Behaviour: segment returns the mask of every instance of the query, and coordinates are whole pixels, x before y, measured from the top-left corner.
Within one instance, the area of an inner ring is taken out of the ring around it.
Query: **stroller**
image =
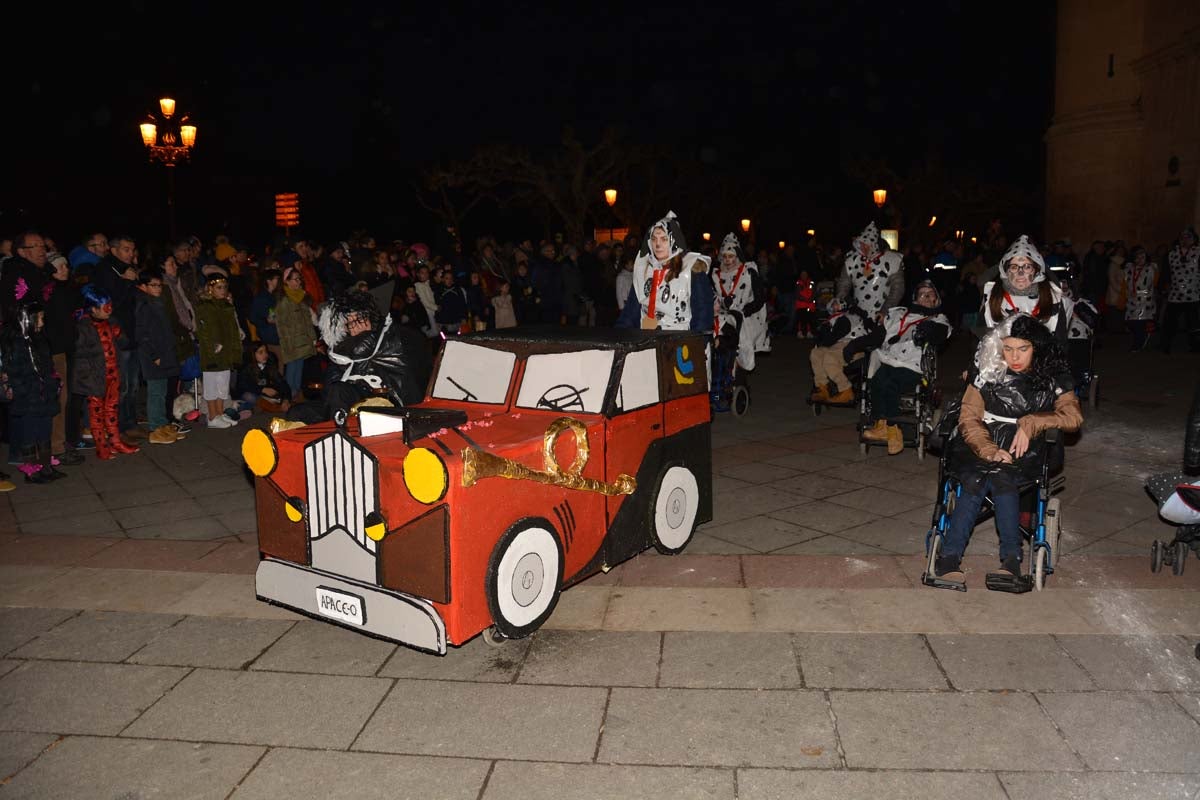
[[[1153,573],[1159,573],[1164,565],[1171,567],[1172,573],[1177,576],[1182,575],[1189,550],[1195,551],[1200,558],[1200,480],[1172,473],[1162,473],[1151,477],[1146,484],[1147,489],[1157,502],[1162,519],[1179,524],[1175,536],[1170,543],[1155,539],[1151,546],[1151,568]]]
[[[1022,539],[1029,542],[1028,572],[1008,582],[988,576],[986,586],[990,589],[1019,593],[1043,589],[1048,576],[1054,572],[1062,523],[1061,499],[1051,496],[1065,487],[1065,477],[1061,475],[1063,459],[1063,437],[1061,431],[1052,428],[1046,432],[1038,480],[1019,485],[1018,493],[1023,507],[1032,499],[1033,509],[1029,524],[1019,528]],[[939,453],[938,492],[926,541],[926,568],[921,578],[923,585],[967,591],[965,584],[941,580],[936,575],[934,566],[949,527],[956,503],[963,490],[961,481],[955,471],[954,456],[967,448],[958,431],[961,397],[946,402],[943,414],[927,440],[930,451]],[[994,503],[990,494],[984,501],[975,525],[994,516]]]

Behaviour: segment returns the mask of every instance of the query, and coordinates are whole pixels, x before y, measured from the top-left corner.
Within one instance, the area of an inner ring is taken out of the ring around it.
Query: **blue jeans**
[[[970,494],[964,490],[957,499],[955,507],[941,552],[943,556],[961,557],[965,550],[986,495],[992,493],[995,512],[995,521],[1000,539],[1000,561],[1010,557],[1021,558],[1022,542],[1019,530],[1019,495],[1015,493],[998,493],[993,490],[992,479],[987,477],[979,494]]]
[[[300,358],[286,363],[284,367],[284,377],[291,390],[292,396],[294,398],[299,396],[303,376],[304,358]]]
[[[147,378],[147,419],[150,429],[157,429],[167,424],[166,407],[166,398],[168,378],[153,379]]]
[[[138,421],[137,412],[137,403],[141,372],[137,350],[120,350],[118,357],[121,379],[120,392],[118,404],[118,423],[120,431],[126,431],[136,426]]]

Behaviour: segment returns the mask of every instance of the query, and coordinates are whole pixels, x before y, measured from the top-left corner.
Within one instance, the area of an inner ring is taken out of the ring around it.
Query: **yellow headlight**
[[[299,522],[303,519],[305,511],[305,506],[302,500],[297,497],[291,497],[286,500],[284,505],[286,514],[289,520],[293,522]]]
[[[382,540],[387,532],[386,522],[378,512],[372,511],[366,515],[364,522],[366,536],[377,542]]]
[[[278,462],[278,456],[274,442],[270,435],[261,429],[252,429],[244,436],[241,448],[241,452],[244,460],[253,474],[259,477],[266,477],[272,473]]]
[[[444,463],[434,452],[426,448],[413,448],[406,456],[403,463],[403,474],[405,483],[411,495],[418,501],[425,504],[431,504],[440,500],[445,494],[448,484],[448,475]]]

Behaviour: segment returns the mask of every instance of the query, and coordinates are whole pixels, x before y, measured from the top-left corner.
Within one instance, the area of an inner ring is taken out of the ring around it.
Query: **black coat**
[[[176,340],[169,315],[169,310],[162,298],[154,298],[144,293],[139,293],[135,306],[136,331],[138,340],[138,356],[144,377],[148,379],[162,379],[177,376],[180,372],[180,364],[177,353]]]
[[[424,398],[432,366],[428,342],[424,336],[410,327],[392,323],[383,334],[384,339],[376,352],[377,332],[370,331],[345,339],[333,349],[336,354],[356,361],[351,370],[354,375],[373,375],[379,377],[384,385],[396,393],[405,406],[421,402]],[[346,374],[347,365],[333,364],[330,369],[340,377]]]
[[[73,353],[76,334],[74,312],[82,306],[82,300],[78,287],[70,281],[58,281],[51,279],[48,283],[52,285],[49,296],[44,305],[44,331],[53,355]]]
[[[93,319],[89,316],[84,316],[76,325],[75,361],[71,376],[70,391],[75,394],[94,397],[104,397],[106,388],[105,369],[105,358],[102,344]],[[124,334],[117,325],[115,329],[117,334],[114,340],[114,357],[125,342]],[[119,359],[116,359],[117,374],[119,382]]]
[[[15,256],[3,261],[2,273],[0,277],[0,323],[8,322],[15,318],[15,310],[20,303],[39,302],[43,299],[42,291],[45,280],[44,272],[24,257]],[[24,281],[26,292],[20,299],[16,298],[16,287],[20,281]]]
[[[138,291],[134,282],[122,277],[122,273],[131,266],[120,261],[110,254],[106,256],[94,267],[92,281],[97,286],[103,289],[111,296],[113,308],[112,316],[121,327],[125,335],[124,343],[120,349],[133,349],[137,346],[135,318],[135,301]]]
[[[273,354],[268,353],[267,363],[261,367],[252,354],[248,363],[242,366],[237,374],[236,389],[238,398],[246,394],[261,395],[264,388],[273,388],[281,399],[291,400],[291,389],[280,372],[277,363]]]
[[[0,357],[13,396],[9,405],[9,415],[14,416],[33,416],[52,417],[59,412],[58,392],[62,381],[55,374],[49,343],[43,334],[37,333],[26,339],[15,327],[11,326],[0,333]]]

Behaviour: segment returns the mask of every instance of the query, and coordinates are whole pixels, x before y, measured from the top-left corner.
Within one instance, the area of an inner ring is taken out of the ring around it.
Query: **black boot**
[[[85,459],[74,447],[67,446],[62,453],[55,456],[63,466],[77,466],[83,464]]]
[[[36,446],[25,446],[21,448],[22,462],[19,468],[24,475],[26,483],[41,484],[48,483],[51,479],[43,475],[43,466],[38,459]]]
[[[38,461],[42,466],[42,474],[49,480],[53,481],[67,477],[67,474],[56,469],[53,463],[54,459],[51,453],[50,442],[41,442],[36,445]]]

